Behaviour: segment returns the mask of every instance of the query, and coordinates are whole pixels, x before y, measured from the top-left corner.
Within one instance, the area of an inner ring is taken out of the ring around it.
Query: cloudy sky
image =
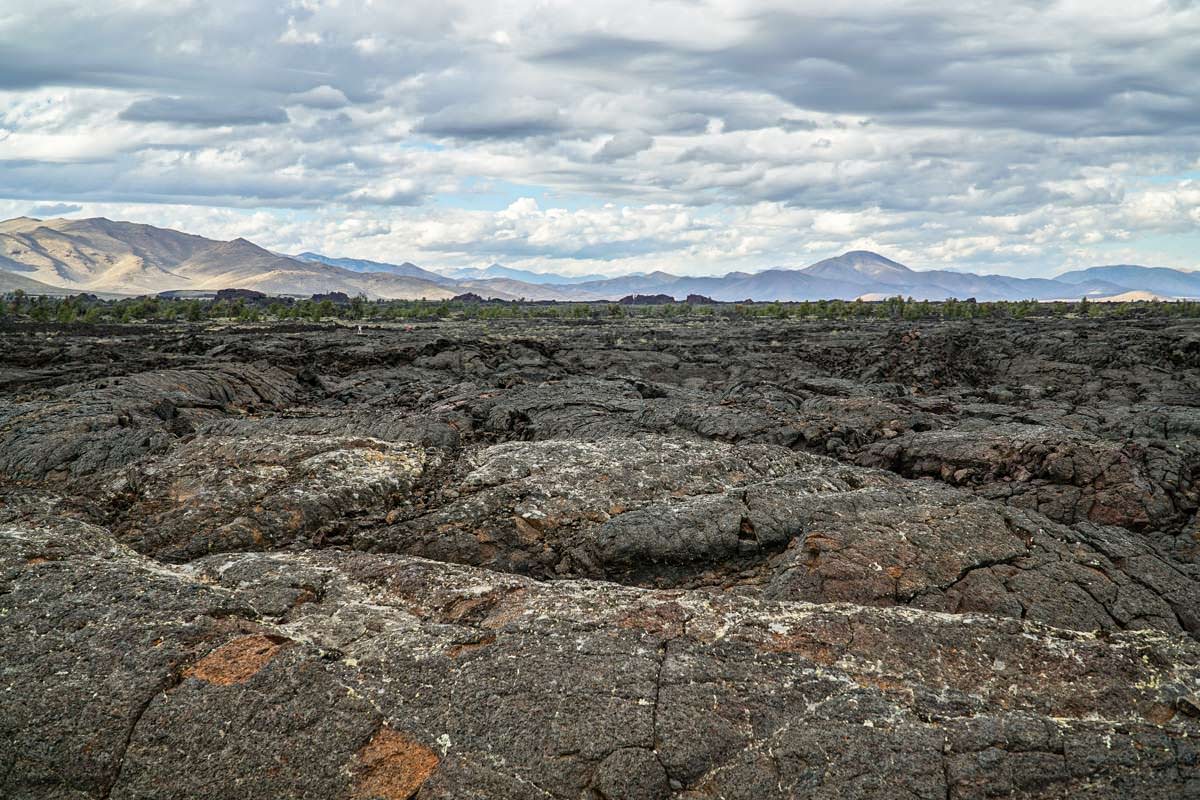
[[[106,216],[165,225],[219,238],[246,237],[271,248],[454,267],[498,262],[540,270],[610,274],[659,268],[696,274],[803,264],[849,249],[874,249],[913,266],[1038,275],[1087,264],[1130,263],[1200,268],[1200,2],[1128,0],[840,3],[801,0],[448,2],[191,0],[0,0],[0,216]]]

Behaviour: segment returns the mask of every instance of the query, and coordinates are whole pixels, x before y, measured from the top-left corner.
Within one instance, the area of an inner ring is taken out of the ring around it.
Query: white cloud
[[[335,109],[347,106],[350,102],[346,95],[339,89],[324,84],[302,92],[293,94],[288,97],[289,102],[313,108],[324,109]]]
[[[593,271],[665,267],[707,272],[804,262],[821,253],[869,245],[916,266],[975,267],[1023,273],[1054,271],[1065,262],[1162,236],[1176,243],[1145,255],[1178,258],[1200,221],[1194,141],[1200,133],[1200,7],[1187,3],[1013,3],[864,2],[835,10],[827,3],[741,0],[577,3],[454,1],[441,4],[297,1],[121,2],[99,14],[71,0],[46,0],[35,12],[18,4],[0,14],[0,194],[18,214],[40,201],[83,205],[83,213],[109,213],[262,239],[266,244],[435,263],[499,260]]]
[[[289,17],[285,31],[279,37],[278,42],[284,44],[320,44],[322,40],[321,35],[314,31],[303,31],[298,27],[295,19]]]

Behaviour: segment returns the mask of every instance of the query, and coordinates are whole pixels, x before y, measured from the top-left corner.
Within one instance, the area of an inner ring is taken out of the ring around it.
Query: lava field
[[[8,798],[294,798],[656,800],[799,798],[1200,798],[1200,322],[1099,318],[904,323],[719,320],[446,321],[413,326],[11,325],[0,329],[0,796]]]

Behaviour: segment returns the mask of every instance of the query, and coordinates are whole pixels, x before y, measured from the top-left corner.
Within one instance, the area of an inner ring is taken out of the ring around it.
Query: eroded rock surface
[[[599,323],[442,323],[409,329],[8,328],[0,333],[0,793],[16,798],[476,798],[1063,797],[1200,797],[1200,497],[1200,340],[1194,324],[1073,320],[922,325],[620,321]]]
[[[426,467],[426,452],[418,446],[366,438],[274,434],[269,436],[198,436],[160,458],[146,458],[107,489],[106,506],[112,509],[113,529],[119,538],[141,551],[168,561],[184,561],[210,552],[321,546],[348,537],[355,526],[383,521],[392,508],[406,498]]]
[[[702,591],[639,590],[607,582],[549,582],[401,556],[380,556],[333,550],[212,556],[180,566],[163,566],[118,544],[105,532],[72,521],[44,520],[1,530],[6,648],[18,657],[4,666],[3,720],[8,796],[34,796],[55,786],[107,797],[378,796],[386,797],[595,796],[893,796],[897,786],[916,796],[970,796],[993,792],[1064,796],[1086,789],[1118,796],[1175,796],[1195,785],[1196,687],[1200,672],[1200,646],[1188,637],[1145,631],[1098,636],[983,616],[761,600]],[[98,699],[77,707],[78,693],[99,688]]]

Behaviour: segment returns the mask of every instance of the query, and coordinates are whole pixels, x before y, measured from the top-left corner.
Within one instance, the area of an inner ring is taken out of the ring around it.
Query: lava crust
[[[0,792],[10,798],[297,798],[646,800],[720,798],[1200,797],[1200,325],[1179,320],[1054,319],[936,323],[824,323],[781,320],[446,321],[409,327],[9,326],[0,332]]]

